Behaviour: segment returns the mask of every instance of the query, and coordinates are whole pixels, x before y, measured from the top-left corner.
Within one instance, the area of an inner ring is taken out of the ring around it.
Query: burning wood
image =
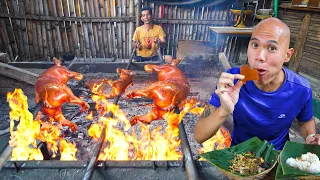
[[[83,111],[89,108],[89,105],[74,95],[70,88],[66,84],[71,77],[77,80],[81,80],[83,77],[83,75],[75,72],[69,71],[65,66],[61,66],[60,63],[61,63],[58,59],[54,58],[55,65],[42,73],[39,78],[36,82],[35,87],[35,94],[36,102],[42,101],[44,103],[44,107],[42,108],[42,112],[46,114],[49,117],[51,117],[59,122],[62,126],[66,125],[70,127],[74,132],[77,131],[77,125],[69,121],[63,116],[61,108],[62,105],[67,102],[74,103],[80,105]]]

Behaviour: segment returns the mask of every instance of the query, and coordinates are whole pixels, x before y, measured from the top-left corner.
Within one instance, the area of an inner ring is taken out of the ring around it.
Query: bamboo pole
[[[62,23],[58,22],[55,22],[55,30],[56,28],[55,35],[56,35],[55,38],[58,42],[57,51],[56,53],[58,57],[62,54],[65,49],[66,44],[64,36],[65,35],[64,31],[65,30],[60,28],[60,24],[63,24],[63,21]],[[54,17],[62,17],[61,5],[60,0],[52,0],[52,5],[53,13]]]
[[[104,57],[107,58],[109,57],[108,48],[107,30],[107,26],[106,23],[102,23],[101,26],[102,36],[103,50],[102,48],[104,55]],[[106,17],[106,13],[104,9],[105,9],[106,4],[104,4],[104,0],[99,0],[99,5],[100,17]]]
[[[47,21],[46,20],[45,25],[46,32],[47,38],[48,52],[47,59],[48,61],[52,59],[54,56],[54,52],[52,40],[52,35],[51,22]],[[51,0],[43,0],[44,10],[44,14],[45,16],[49,16],[49,14],[50,16],[49,11],[50,13],[49,8],[50,10],[52,5]],[[45,34],[44,32],[43,34]]]
[[[15,59],[18,54],[18,49],[15,38],[15,34],[17,34],[16,28],[12,27],[11,24],[11,18],[7,18],[9,19],[3,19],[3,21],[5,25],[4,28],[5,26],[6,31],[5,31],[8,37],[12,52],[11,61],[15,60]],[[13,12],[12,2],[8,1],[9,2],[1,2],[4,4],[2,4],[4,12],[6,12],[8,15],[11,12]],[[11,11],[10,10],[11,8]]]
[[[77,32],[76,36],[78,44],[78,51],[80,54],[76,56],[85,57],[86,57],[85,54],[84,41],[83,30],[81,22],[77,22],[76,25]],[[74,0],[75,16],[76,17],[81,17],[81,13],[80,4],[79,0]]]
[[[132,52],[132,43],[131,43],[133,38],[134,28],[134,23],[131,21],[129,24],[129,54],[133,53]],[[129,16],[133,17],[134,15],[134,1],[130,0],[129,0],[130,4],[129,2]]]
[[[109,22],[110,23],[106,23],[107,27],[107,32],[108,48],[108,52],[109,56],[107,57],[113,57],[114,55],[113,47],[112,32],[111,27],[111,23]],[[104,10],[106,14],[106,17],[110,17],[111,15],[110,4],[110,0],[105,0],[105,8]]]
[[[194,26],[192,23],[190,26],[190,40],[194,40]],[[191,13],[191,19],[194,20],[195,18],[194,14],[195,16],[195,8],[196,7],[192,8]]]
[[[51,26],[53,27],[51,31],[52,33],[52,41],[54,44],[53,48],[54,52],[54,54],[59,54],[61,50],[59,49],[62,48],[62,44],[60,36],[60,33],[57,32],[60,31],[60,30],[58,22],[54,22],[49,26],[53,25]],[[48,6],[50,14],[51,12],[50,16],[57,17],[56,6],[56,0],[48,0]],[[59,38],[58,36],[59,33]]]
[[[38,59],[40,59],[44,57],[44,53],[42,37],[42,25],[40,21],[34,21],[35,25],[35,29],[38,45],[36,50],[37,50],[39,54]],[[40,16],[40,7],[42,4],[42,0],[35,0],[35,14],[36,16]]]
[[[178,31],[177,33],[177,25],[178,27],[177,23],[179,22],[175,21],[173,27],[173,46],[172,51],[171,55],[172,54],[175,59],[176,57],[176,51],[178,42],[177,35]],[[173,13],[173,18],[176,19],[177,17],[177,6],[174,6]]]
[[[41,31],[40,39],[38,40],[42,40],[43,52],[42,58],[49,60],[50,60],[49,53],[48,43],[46,28],[46,22],[42,21],[39,22],[41,28],[40,33]],[[46,6],[45,0],[39,0],[39,12],[40,16],[45,16],[44,7],[44,3]]]
[[[97,33],[98,33],[97,35],[98,39],[97,39],[99,46],[99,56],[102,58],[106,57],[105,56],[104,46],[103,39],[104,41],[103,36],[102,23],[97,23],[96,28],[97,26]],[[100,0],[95,0],[94,7],[95,13],[95,17],[102,17],[101,13],[100,15],[100,10],[99,5],[102,9],[102,4],[100,4]]]
[[[66,39],[68,43],[68,51],[74,52],[75,54],[75,48],[74,46],[76,42],[74,37],[76,33],[74,28],[74,32],[71,25],[75,23],[76,22],[68,21],[64,21],[65,28],[66,34]],[[73,8],[73,0],[71,3],[71,0],[62,0],[62,4],[64,17],[71,17],[71,5]]]
[[[32,23],[29,19],[27,22],[26,20],[26,28],[28,41],[28,45],[27,46],[29,50],[30,54],[30,58],[31,60],[35,58],[34,47],[33,43],[32,30]],[[25,10],[29,10],[25,12],[27,13],[25,14],[29,13],[27,14],[31,13],[31,8],[30,10],[31,2],[25,1],[24,7],[29,7]],[[29,4],[26,4],[27,3]]]
[[[98,37],[98,31],[97,24],[95,23],[91,23],[93,43],[95,47],[95,56],[93,57],[100,57],[100,49]],[[89,1],[89,7],[90,17],[95,17],[96,11],[95,13],[94,6],[94,0],[90,0],[92,1]]]
[[[204,41],[208,41],[208,36],[209,26],[208,25],[204,25]],[[205,8],[207,9],[206,12],[205,19],[208,20],[209,12],[209,7]]]
[[[84,37],[85,53],[86,56],[84,57],[92,57],[91,52],[90,44],[89,35],[88,29],[89,23],[82,23]],[[84,0],[80,0],[80,1],[79,5],[80,3],[81,16],[83,17],[87,17],[86,9]]]
[[[13,29],[15,33],[14,34],[14,39],[17,46],[18,51],[17,56],[18,56],[18,60],[23,60],[25,55],[23,46],[24,42],[23,44],[22,32],[21,21],[16,19],[17,20],[11,20],[12,26]],[[18,15],[19,13],[18,1],[16,0],[11,0],[11,8],[10,14]],[[8,5],[10,2],[10,1],[8,1]]]
[[[29,39],[29,42],[33,44],[30,45],[32,45],[31,47],[33,48],[33,52],[34,56],[33,55],[32,60],[39,59],[39,56],[37,36],[35,28],[36,25],[33,19],[31,22],[30,20],[30,32],[32,40]],[[31,15],[35,15],[35,7],[34,3],[36,3],[35,1],[31,0],[30,1],[30,13]]]
[[[122,48],[122,58],[126,58],[127,56],[126,51],[127,53],[126,38],[126,23],[121,23],[122,39],[121,38]],[[126,4],[125,0],[120,0],[121,4],[120,3],[121,12],[120,17],[125,17],[126,15]]]
[[[74,45],[73,34],[72,30],[71,26],[72,22],[70,21],[65,20],[64,23],[65,27],[66,39],[68,44],[67,47],[68,51],[74,52],[75,53]],[[62,17],[70,17],[70,10],[69,6],[71,5],[71,1],[69,0],[62,0],[63,14],[64,16]]]
[[[88,32],[90,45],[91,51],[91,57],[96,57],[97,53],[96,51],[96,47],[94,38],[93,25],[91,21],[89,24],[88,22]],[[86,16],[89,17],[91,16],[92,18],[91,13],[94,13],[89,9],[92,9],[93,8],[92,3],[92,1],[85,1],[86,11]]]
[[[78,22],[77,21],[75,22],[70,22],[71,24],[71,29],[72,41],[72,45],[75,55],[75,56],[79,57],[80,56],[80,52],[79,41],[77,34],[78,36],[78,31],[77,26]],[[70,17],[76,17],[75,10],[75,1],[73,0],[69,0],[69,7]]]
[[[115,31],[116,33],[116,28],[118,28],[114,26],[116,26],[116,23],[112,23],[112,25],[110,22],[111,30],[111,36],[113,44],[113,52],[114,52],[113,56],[114,58],[118,58],[119,57],[118,52],[117,43],[115,38],[116,36]],[[110,0],[110,7],[111,13],[111,17],[116,17],[115,6],[115,0]]]
[[[66,23],[64,20],[60,23],[60,30],[61,28],[60,35],[62,42],[62,46],[63,48],[59,55],[60,57],[64,52],[68,52],[69,51],[68,40],[66,29]],[[56,0],[56,8],[58,16],[59,17],[64,17],[63,6],[62,2],[60,2],[65,0]]]
[[[122,23],[120,22],[121,23],[116,23],[117,29],[117,44],[118,54],[118,58],[123,58],[123,53],[122,40],[123,42],[122,35]],[[116,16],[121,17],[122,10],[121,9],[121,5],[122,1],[121,0],[117,0],[116,3],[117,3],[115,7],[116,7]]]
[[[8,34],[6,28],[5,21],[4,19],[0,19],[0,36],[1,38],[4,42],[5,48],[6,46],[6,51],[10,58],[10,60],[14,59],[13,51],[11,45]]]
[[[142,1],[138,0],[136,6],[136,27],[140,26],[140,14],[141,6],[141,2]]]

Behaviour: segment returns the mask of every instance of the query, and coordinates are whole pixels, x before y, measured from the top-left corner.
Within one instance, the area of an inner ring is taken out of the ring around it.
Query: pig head
[[[69,126],[73,132],[77,132],[77,126],[74,122],[69,121],[63,116],[61,106],[67,102],[77,104],[83,109],[80,110],[84,111],[89,108],[89,104],[76,97],[71,90],[66,84],[70,78],[76,79],[77,80],[81,80],[83,77],[83,75],[76,72],[69,71],[65,66],[61,66],[61,62],[56,58],[54,58],[55,65],[42,73],[39,77],[35,84],[35,99],[37,104],[40,100],[44,104],[41,110],[44,114],[58,121],[60,125],[65,126]]]
[[[148,114],[140,116],[136,116],[132,117],[130,121],[131,125],[135,125],[139,121],[146,123],[150,123],[154,120],[160,119],[167,112],[172,110],[176,107],[181,110],[188,96],[190,91],[190,87],[188,82],[183,73],[177,66],[182,59],[174,59],[171,64],[157,65],[150,65],[150,64],[143,66],[146,72],[158,72],[158,81],[152,83],[147,87],[143,89],[137,90],[132,91],[127,94],[127,98],[144,97],[153,99],[154,105],[152,110]]]

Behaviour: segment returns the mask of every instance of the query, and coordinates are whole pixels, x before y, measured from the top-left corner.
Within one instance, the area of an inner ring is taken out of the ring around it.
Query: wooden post
[[[298,72],[300,63],[302,58],[303,53],[305,44],[307,38],[309,26],[310,24],[311,14],[309,13],[305,14],[305,15],[301,25],[300,30],[298,33],[296,40],[296,42],[294,48],[295,52],[292,58],[294,58],[290,61],[289,65],[289,68],[295,72]]]

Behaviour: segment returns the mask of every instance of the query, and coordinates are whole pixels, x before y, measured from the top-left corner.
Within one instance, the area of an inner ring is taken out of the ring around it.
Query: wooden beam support
[[[295,72],[298,72],[300,63],[302,58],[303,53],[306,40],[308,35],[308,31],[310,23],[311,15],[310,13],[305,14],[305,15],[300,28],[296,41],[294,48],[295,52],[289,64],[289,68]]]
[[[224,70],[226,70],[232,68],[228,60],[225,55],[225,53],[219,53],[219,59],[222,64],[224,68]]]
[[[0,74],[17,80],[20,81],[33,85],[34,85],[36,80],[38,79],[39,75],[35,73],[33,73],[29,71],[12,66],[4,63],[0,63]]]

